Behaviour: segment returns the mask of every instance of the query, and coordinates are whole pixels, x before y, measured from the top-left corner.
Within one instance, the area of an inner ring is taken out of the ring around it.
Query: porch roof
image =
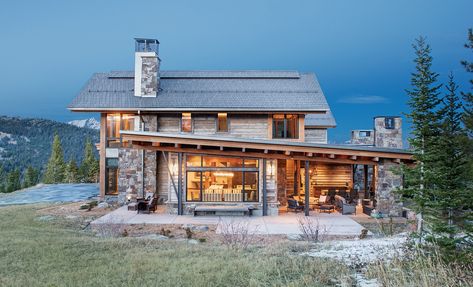
[[[123,140],[130,141],[134,147],[149,149],[180,152],[216,154],[279,159],[295,159],[326,162],[358,164],[376,164],[381,158],[393,160],[398,163],[403,162],[411,163],[413,160],[411,152],[406,150],[352,145],[343,145],[321,144],[283,140],[253,139],[248,139],[229,137],[201,136],[203,135],[166,133],[143,131],[120,131]]]

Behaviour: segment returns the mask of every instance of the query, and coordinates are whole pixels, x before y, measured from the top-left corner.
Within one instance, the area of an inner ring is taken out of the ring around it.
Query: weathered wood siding
[[[170,183],[169,178],[169,174],[167,166],[162,152],[158,152],[157,159],[158,157],[157,172],[158,172],[157,177],[157,190],[159,197],[164,199],[164,203],[168,200],[169,190],[169,185]]]
[[[195,114],[197,115],[192,115],[193,121],[193,130],[194,134],[203,135],[212,135],[216,133],[216,115],[203,115]]]
[[[316,143],[321,143],[326,144],[327,142],[327,129],[305,129],[305,142]]]
[[[229,136],[234,137],[238,137],[256,139],[268,139],[268,115],[229,115]]]
[[[176,114],[174,115],[162,115],[158,116],[158,132],[171,133],[176,133],[180,132],[180,115]]]

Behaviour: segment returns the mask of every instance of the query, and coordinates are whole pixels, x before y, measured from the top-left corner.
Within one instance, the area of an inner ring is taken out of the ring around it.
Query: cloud
[[[340,98],[338,101],[339,103],[358,104],[384,104],[389,103],[389,102],[388,98],[380,96],[366,95],[356,95],[352,96],[349,96]]]

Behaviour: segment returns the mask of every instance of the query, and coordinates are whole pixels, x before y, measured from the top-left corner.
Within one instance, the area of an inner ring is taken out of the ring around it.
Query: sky
[[[344,143],[349,137],[351,129],[372,129],[374,115],[402,115],[408,111],[405,89],[409,88],[410,73],[414,70],[412,42],[420,35],[425,36],[433,51],[434,63],[433,69],[440,74],[440,80],[445,81],[449,72],[453,72],[462,89],[467,89],[468,76],[459,62],[464,59],[473,60],[473,55],[462,46],[466,41],[468,27],[473,27],[473,1],[400,0],[396,1],[367,0],[355,1],[280,1],[274,0],[200,1],[27,1],[17,0],[2,3],[0,14],[0,100],[0,115],[47,118],[62,121],[87,118],[98,114],[73,113],[65,109],[93,73],[115,70],[132,70],[134,66],[134,37],[157,38],[160,42],[160,56],[163,70],[262,70],[269,69],[315,72],[339,126],[329,132],[329,142]],[[409,126],[404,118],[406,135]]]

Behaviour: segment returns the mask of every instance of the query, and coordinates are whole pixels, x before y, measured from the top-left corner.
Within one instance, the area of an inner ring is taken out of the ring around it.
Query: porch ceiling
[[[409,163],[413,162],[412,154],[405,150],[380,148],[360,146],[317,144],[302,142],[275,140],[263,140],[205,136],[163,133],[153,132],[120,131],[123,140],[131,142],[134,147],[152,150],[193,153],[200,153],[218,155],[229,155],[276,159],[294,159],[314,161],[350,164],[375,164],[381,159],[388,159],[398,163],[404,162]]]

